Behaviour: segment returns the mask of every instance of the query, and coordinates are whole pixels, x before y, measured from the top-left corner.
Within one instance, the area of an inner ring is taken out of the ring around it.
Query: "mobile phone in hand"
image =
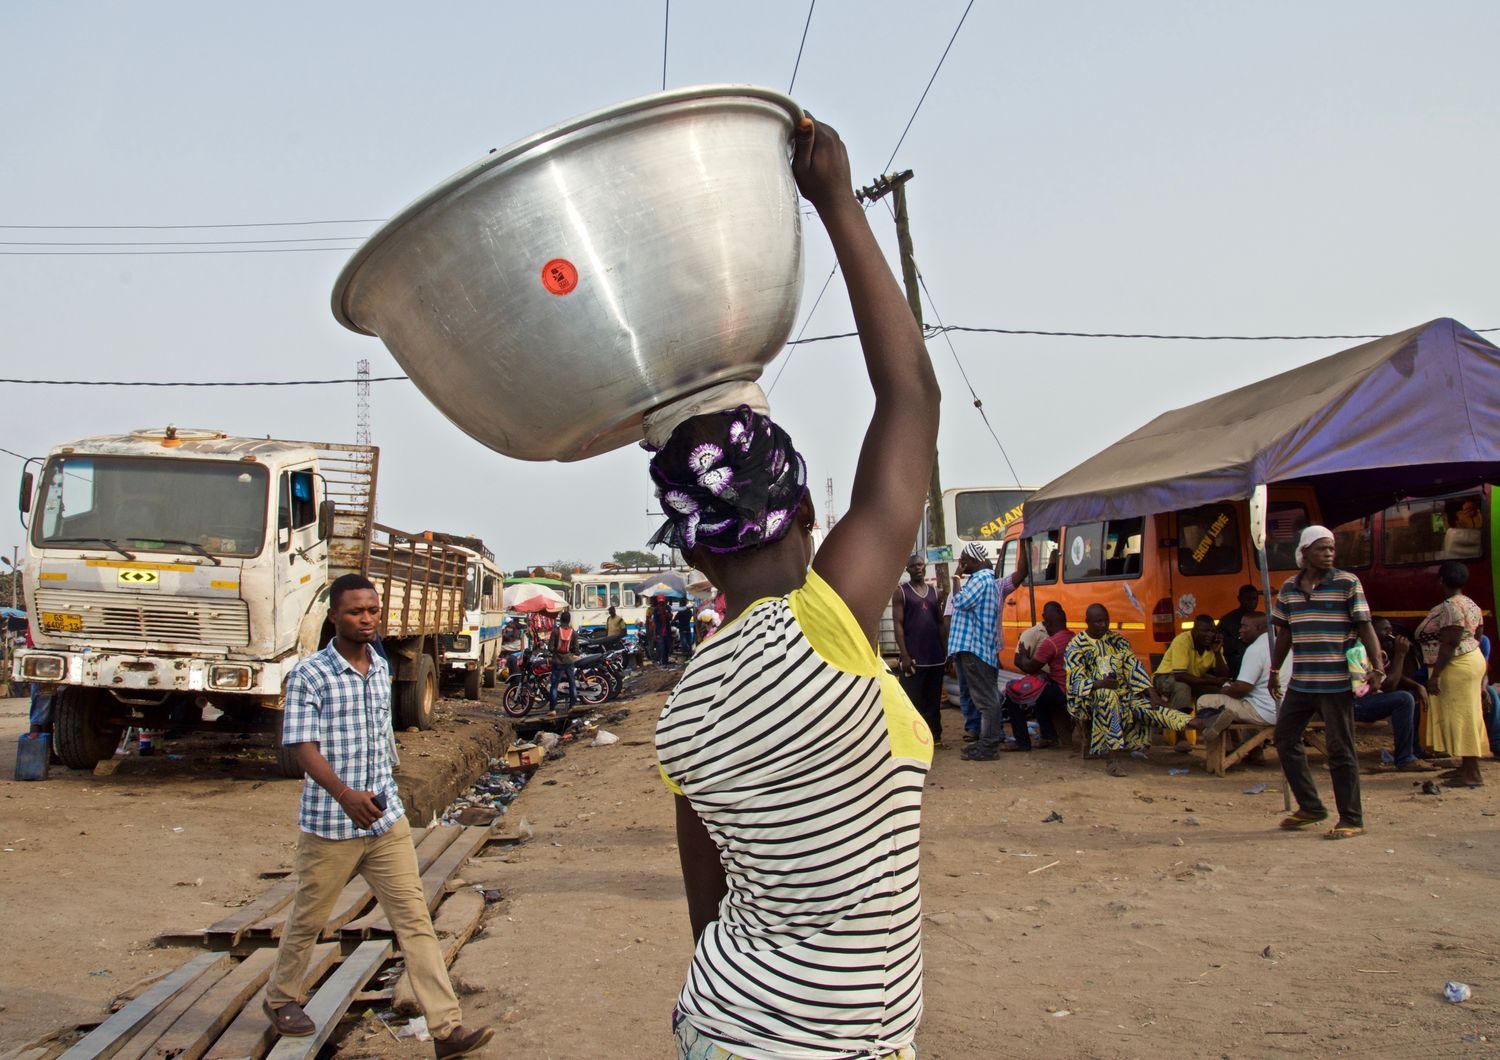
[[[374,793],[371,800],[382,813],[386,812],[388,800],[384,793]]]

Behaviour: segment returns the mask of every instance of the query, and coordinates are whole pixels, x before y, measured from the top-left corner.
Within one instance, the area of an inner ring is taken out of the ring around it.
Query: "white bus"
[[[635,589],[664,574],[675,574],[690,584],[698,575],[688,568],[657,566],[624,568],[610,567],[574,575],[570,603],[573,627],[580,630],[604,630],[609,606],[615,607],[617,615],[626,621],[628,631],[639,638],[644,635],[644,623],[648,601],[638,597]]]

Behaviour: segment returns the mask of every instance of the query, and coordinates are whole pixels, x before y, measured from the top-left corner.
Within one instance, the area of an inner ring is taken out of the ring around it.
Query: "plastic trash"
[[[1173,768],[1169,768],[1169,775],[1174,776],[1181,776],[1188,775],[1189,771],[1187,768],[1179,768],[1175,767]]]
[[[1472,996],[1471,988],[1467,984],[1455,981],[1449,981],[1445,984],[1444,995],[1447,1001],[1457,1004],[1469,1000]]]
[[[1249,795],[1257,795],[1263,793],[1267,790],[1267,785],[1263,783],[1259,783],[1244,791],[1244,794]]]
[[[1395,760],[1391,751],[1387,750],[1382,750],[1380,754],[1380,759],[1383,764],[1394,764]]]
[[[414,1037],[419,1041],[425,1042],[433,1040],[428,1028],[425,1016],[420,1016],[410,1020],[399,1032],[399,1037]]]
[[[617,743],[619,738],[615,735],[602,729],[598,730],[592,743],[593,746],[608,746]]]
[[[1042,823],[1056,823],[1063,822],[1064,818],[1058,811],[1054,810],[1045,818],[1044,818]]]

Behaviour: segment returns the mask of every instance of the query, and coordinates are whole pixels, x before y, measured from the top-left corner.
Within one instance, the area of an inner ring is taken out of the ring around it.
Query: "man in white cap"
[[[1332,839],[1350,838],[1364,833],[1354,732],[1354,697],[1346,652],[1358,639],[1372,662],[1368,676],[1377,682],[1384,678],[1379,666],[1380,650],[1359,578],[1334,566],[1335,544],[1332,532],[1323,526],[1309,526],[1303,531],[1295,554],[1300,571],[1284,583],[1272,603],[1271,614],[1275,635],[1268,686],[1272,697],[1280,695],[1279,671],[1289,652],[1295,647],[1294,665],[1276,720],[1275,743],[1285,776],[1298,803],[1297,811],[1280,822],[1283,829],[1301,829],[1325,820],[1328,815],[1308,767],[1302,737],[1307,724],[1316,716],[1324,722],[1328,761],[1339,819],[1324,837]]]
[[[962,588],[952,597],[953,613],[949,629],[948,652],[962,676],[979,715],[980,725],[979,738],[962,751],[961,757],[971,760],[992,760],[998,758],[998,749],[1003,738],[998,687],[998,655],[996,647],[996,630],[999,619],[998,593],[989,555],[982,543],[971,542],[963,549],[958,562],[958,572],[968,577]]]

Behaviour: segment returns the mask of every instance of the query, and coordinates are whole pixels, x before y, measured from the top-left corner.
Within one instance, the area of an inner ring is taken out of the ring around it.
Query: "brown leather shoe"
[[[317,1026],[297,1002],[290,1002],[274,1009],[268,1001],[264,1001],[263,1008],[273,1027],[279,1035],[291,1037],[302,1037],[314,1034]]]
[[[486,1044],[493,1038],[494,1032],[493,1028],[482,1028],[470,1031],[460,1025],[452,1030],[446,1038],[434,1041],[434,1054],[439,1060],[468,1055]]]

